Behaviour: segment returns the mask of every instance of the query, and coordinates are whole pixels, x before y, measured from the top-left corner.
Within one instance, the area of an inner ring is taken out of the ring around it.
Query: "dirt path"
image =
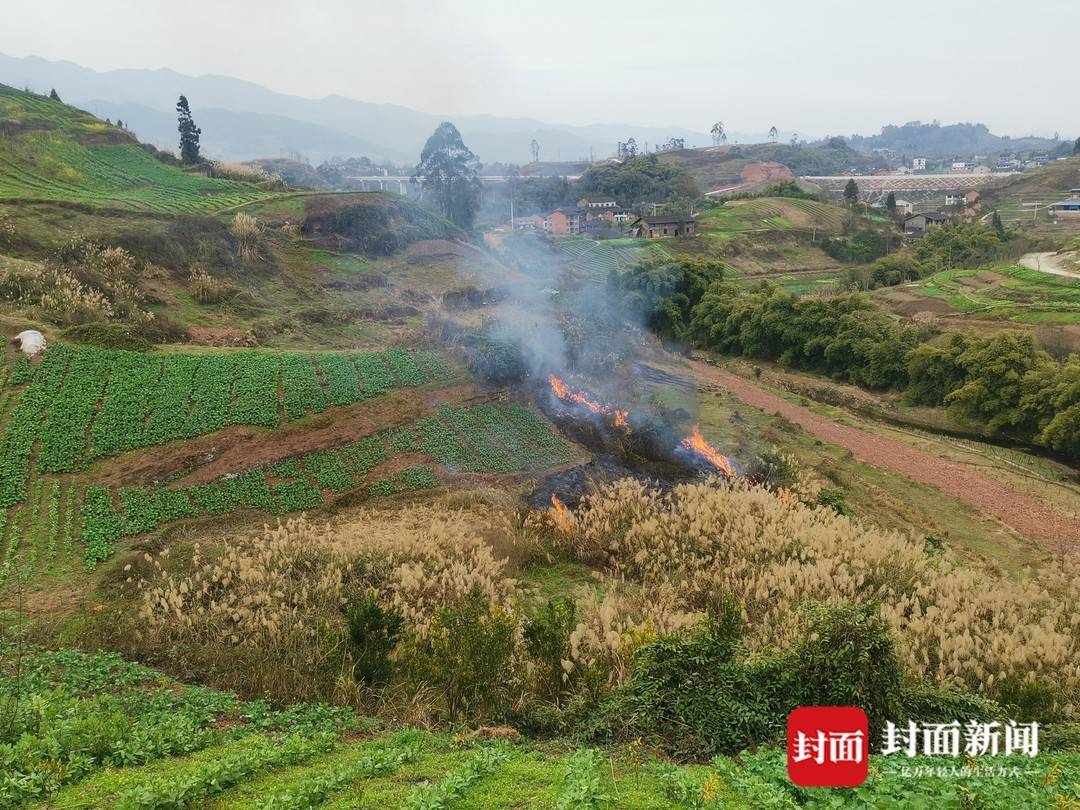
[[[688,361],[700,379],[716,383],[741,401],[769,413],[779,413],[823,441],[849,449],[857,460],[897,473],[915,481],[931,485],[959,500],[995,517],[1024,537],[1038,541],[1054,552],[1074,554],[1080,546],[1080,520],[1057,511],[1037,500],[962,464],[939,458],[897,441],[838,424],[805,408],[793,404],[728,371],[697,361]]]
[[[1054,275],[1080,279],[1080,272],[1069,269],[1063,265],[1059,257],[1054,252],[1043,252],[1039,253],[1030,253],[1023,256],[1018,262],[1022,267]]]

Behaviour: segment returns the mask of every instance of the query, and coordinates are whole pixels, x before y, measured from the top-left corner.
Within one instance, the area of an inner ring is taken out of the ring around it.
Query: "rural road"
[[[1059,257],[1054,252],[1042,252],[1040,253],[1030,253],[1023,256],[1018,262],[1022,267],[1054,275],[1080,279],[1080,272],[1066,268]]]
[[[902,443],[855,428],[840,425],[808,409],[794,404],[735,374],[699,361],[688,361],[699,379],[718,384],[739,400],[769,413],[779,413],[823,441],[849,449],[857,460],[886,469],[915,481],[931,485],[984,513],[992,515],[1021,535],[1061,554],[1076,553],[1080,539],[1080,519],[1064,514],[1031,497],[962,464],[937,457]]]

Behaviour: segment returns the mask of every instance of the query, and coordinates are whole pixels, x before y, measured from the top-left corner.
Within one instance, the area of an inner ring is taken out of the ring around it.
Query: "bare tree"
[[[771,141],[775,143],[778,137],[778,129],[774,124],[769,131],[769,137]]]
[[[532,156],[532,160],[534,163],[539,161],[540,147],[538,142],[535,138],[531,140],[530,147]]]
[[[721,143],[726,141],[727,137],[724,129],[724,125],[722,121],[715,122],[710,130],[713,140],[714,145],[718,145]]]

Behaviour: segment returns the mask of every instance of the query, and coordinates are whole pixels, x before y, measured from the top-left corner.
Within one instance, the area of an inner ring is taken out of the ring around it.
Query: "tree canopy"
[[[855,180],[850,178],[844,188],[843,195],[845,200],[848,204],[852,204],[858,201],[858,197],[859,191],[858,186]]]
[[[699,197],[699,190],[692,176],[679,166],[659,159],[654,153],[626,160],[621,165],[603,165],[590,167],[583,175],[579,184],[581,191],[610,195],[623,206],[630,207],[642,202],[662,202],[680,198],[691,199]]]
[[[178,129],[180,137],[179,144],[182,162],[186,164],[193,164],[198,162],[200,158],[200,141],[201,129],[197,127],[192,117],[188,101],[185,96],[181,94],[176,105],[176,110],[178,117]]]
[[[421,179],[424,190],[432,194],[441,213],[457,226],[467,230],[472,228],[479,205],[481,183],[478,172],[479,164],[477,157],[464,143],[461,135],[455,125],[447,121],[440,124],[426,142],[421,154],[420,161],[414,171],[414,176]]]

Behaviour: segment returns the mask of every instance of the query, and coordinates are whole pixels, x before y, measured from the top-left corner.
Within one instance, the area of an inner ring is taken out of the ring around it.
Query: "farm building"
[[[1080,189],[1072,189],[1070,198],[1065,200],[1052,203],[1048,206],[1049,216],[1056,217],[1080,218]]]
[[[670,236],[691,236],[695,234],[696,224],[692,216],[680,215],[660,215],[662,216],[640,217],[631,224],[631,232],[633,236],[645,238],[658,238]]]
[[[947,218],[942,214],[938,212],[928,212],[924,213],[914,214],[906,218],[903,223],[904,231],[906,235],[918,238],[924,235],[930,229],[945,224]]]
[[[907,216],[912,214],[914,209],[914,204],[908,200],[897,199],[895,202],[897,212],[902,215]]]

